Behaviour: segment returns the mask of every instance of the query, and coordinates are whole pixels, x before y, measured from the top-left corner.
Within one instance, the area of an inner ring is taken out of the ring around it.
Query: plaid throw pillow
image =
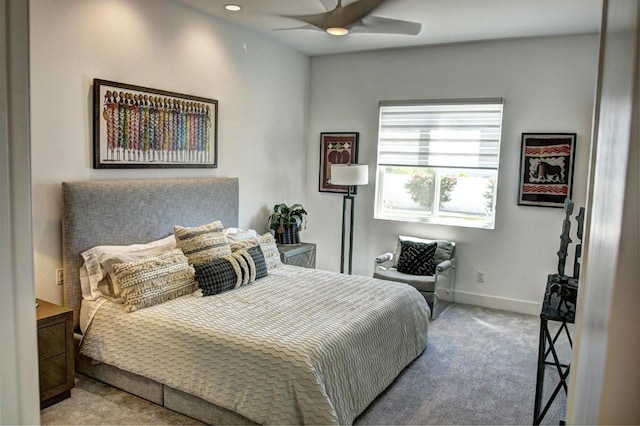
[[[261,248],[259,246],[255,246],[246,250],[246,251],[252,259],[254,264],[255,270],[255,279],[259,279],[268,276],[268,271],[264,255]]]
[[[398,260],[397,270],[400,272],[413,275],[433,275],[435,271],[435,265],[434,258],[437,247],[437,242],[429,243],[425,243],[409,241],[402,241],[400,254]]]
[[[242,279],[242,273],[238,264],[233,258],[226,257],[215,259],[206,264],[198,265],[194,265],[195,271],[195,277],[202,291],[203,296],[210,296],[234,289]]]
[[[206,264],[198,265],[194,265],[195,271],[195,278],[202,290],[203,296],[209,296],[221,293],[253,282],[257,279],[267,276],[268,272],[263,253],[259,246],[255,246],[248,249],[243,249],[237,250],[231,255],[216,259]]]

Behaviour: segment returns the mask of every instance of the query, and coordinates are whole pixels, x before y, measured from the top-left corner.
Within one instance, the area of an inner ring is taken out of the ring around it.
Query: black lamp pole
[[[342,225],[341,252],[341,257],[340,272],[344,273],[345,248],[346,226],[346,215],[347,203],[350,199],[350,211],[349,234],[349,255],[348,274],[351,275],[352,273],[352,257],[353,235],[354,211],[354,197],[351,193],[352,186],[348,186],[347,195],[344,195],[343,200]]]

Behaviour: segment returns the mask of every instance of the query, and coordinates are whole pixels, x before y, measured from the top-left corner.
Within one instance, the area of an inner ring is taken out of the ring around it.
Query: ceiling
[[[277,29],[298,27],[303,23],[281,15],[303,15],[321,13],[334,8],[338,0],[176,0],[197,10],[264,35],[284,45],[311,56],[405,47],[523,37],[597,33],[600,25],[601,0],[387,0],[370,15],[419,22],[423,25],[421,31],[417,36],[406,35],[353,33],[342,37],[336,37],[316,30],[297,30],[273,31]],[[240,12],[227,12],[223,6],[229,2],[243,6]],[[343,0],[344,7],[356,0]]]

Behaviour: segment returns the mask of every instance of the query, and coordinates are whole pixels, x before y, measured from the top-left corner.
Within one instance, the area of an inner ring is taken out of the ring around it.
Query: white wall
[[[62,287],[55,284],[55,269],[61,267],[61,182],[94,179],[206,177],[211,176],[238,176],[240,180],[240,223],[266,232],[266,218],[274,203],[305,202],[304,182],[306,150],[305,138],[308,96],[309,58],[252,33],[168,0],[40,0],[31,2],[31,50],[32,174],[34,210],[33,220],[36,296],[54,302],[62,302]],[[215,99],[219,100],[219,167],[214,169],[92,170],[92,97],[91,86],[93,78],[99,78]]]
[[[478,43],[309,58],[251,33],[168,0],[41,0],[31,3],[31,49],[32,175],[34,206],[34,244],[36,296],[60,303],[62,288],[55,285],[55,269],[61,266],[60,234],[61,208],[60,182],[69,180],[214,176],[239,176],[241,181],[240,224],[266,230],[264,220],[275,202],[303,202],[310,213],[310,223],[302,239],[318,243],[318,268],[338,270],[342,196],[318,191],[319,137],[321,131],[360,131],[360,163],[375,164],[378,100],[504,96],[505,102],[496,227],[494,231],[373,220],[374,184],[360,189],[356,202],[354,273],[371,275],[375,255],[393,249],[398,233],[455,239],[459,244],[456,300],[536,314],[548,274],[556,269],[562,210],[516,206],[521,132],[578,132],[574,195],[577,206],[584,205],[586,173],[598,44],[596,35]],[[91,84],[93,77],[219,99],[219,169],[92,170]],[[485,271],[485,284],[475,284],[475,272]],[[372,167],[369,178],[373,183],[376,169]]]
[[[577,142],[573,198],[577,207],[584,205],[592,114],[597,63],[598,39],[595,35],[488,42],[318,57],[311,60],[311,101],[309,109],[307,172],[307,206],[312,224],[303,239],[318,243],[317,263],[319,268],[338,270],[342,195],[318,192],[319,132],[338,131],[360,131],[359,163],[375,165],[376,157],[378,102],[384,100],[492,97],[504,97],[503,127],[495,230],[488,230],[374,220],[374,184],[359,188],[356,203],[354,273],[371,276],[374,256],[394,249],[397,234],[453,239],[459,244],[457,251],[458,266],[455,299],[460,302],[538,314],[548,273],[555,273],[563,216],[563,209],[517,206],[517,199],[521,132],[577,132]],[[476,271],[485,271],[485,284],[475,283]],[[370,182],[375,182],[375,166],[370,171]]]
[[[0,201],[0,275],[0,340],[3,346],[0,352],[0,425],[39,424],[39,400],[38,383],[36,321],[34,302],[34,286],[32,246],[30,165],[29,122],[29,72],[28,51],[29,19],[28,4],[22,0],[0,0],[0,93]]]
[[[640,270],[640,180],[639,169],[640,149],[639,141],[640,127],[640,7],[636,0],[609,0],[604,2],[598,90],[595,119],[595,130],[588,196],[590,208],[585,223],[588,241],[585,247],[585,269],[579,292],[574,350],[571,370],[567,409],[567,424],[640,424],[640,366],[637,361],[640,357],[640,312],[637,307],[640,300],[639,274]]]

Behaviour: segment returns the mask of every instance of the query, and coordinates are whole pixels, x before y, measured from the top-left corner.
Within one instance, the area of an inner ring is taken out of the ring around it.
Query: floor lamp
[[[350,201],[349,239],[349,250],[348,254],[349,258],[348,270],[348,274],[352,274],[352,258],[353,236],[354,212],[354,196],[352,193],[352,188],[357,185],[364,185],[368,184],[368,165],[350,164],[331,164],[331,178],[330,183],[333,185],[347,186],[347,193],[343,199],[341,256],[340,273],[344,272],[346,225],[347,202]]]

